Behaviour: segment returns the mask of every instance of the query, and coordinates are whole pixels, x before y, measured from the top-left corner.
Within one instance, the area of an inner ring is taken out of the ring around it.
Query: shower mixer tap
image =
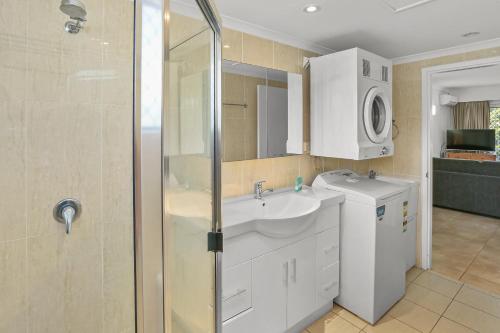
[[[73,224],[76,220],[80,216],[82,208],[81,209],[81,204],[78,200],[72,199],[64,199],[56,204],[53,211],[53,215],[57,222],[65,224],[66,234],[70,234]]]

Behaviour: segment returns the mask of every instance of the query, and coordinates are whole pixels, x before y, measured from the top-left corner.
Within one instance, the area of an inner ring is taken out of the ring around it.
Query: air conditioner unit
[[[445,106],[453,106],[457,104],[458,102],[458,97],[448,94],[443,94],[445,95],[440,95],[440,105]]]

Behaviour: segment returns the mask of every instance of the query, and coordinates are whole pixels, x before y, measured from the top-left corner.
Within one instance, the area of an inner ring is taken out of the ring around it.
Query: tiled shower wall
[[[0,189],[0,332],[134,332],[134,300],[132,166],[133,0],[84,0],[88,13],[88,20],[79,34],[73,35],[64,32],[64,23],[68,18],[59,11],[60,0],[31,1],[30,0],[0,1]],[[73,196],[81,201],[84,210],[69,236],[65,235],[63,226],[52,218],[52,209],[59,200]]]

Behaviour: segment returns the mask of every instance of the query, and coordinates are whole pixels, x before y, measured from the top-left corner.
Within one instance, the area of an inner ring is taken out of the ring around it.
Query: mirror
[[[293,73],[225,60],[222,65],[222,130],[223,162],[277,157],[303,153],[303,128],[302,75]]]

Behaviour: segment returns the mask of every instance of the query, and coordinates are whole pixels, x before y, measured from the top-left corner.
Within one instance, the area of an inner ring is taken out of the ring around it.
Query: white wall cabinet
[[[340,200],[328,202],[322,205],[314,223],[305,232],[287,239],[266,237],[256,232],[251,232],[225,240],[223,262],[223,333],[268,333],[299,332],[330,310],[333,305],[333,300],[339,293],[339,208]]]

